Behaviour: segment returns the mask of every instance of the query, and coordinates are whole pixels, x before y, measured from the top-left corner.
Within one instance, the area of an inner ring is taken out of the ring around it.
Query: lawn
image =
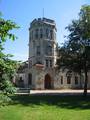
[[[69,96],[51,95],[41,95],[37,96],[23,95],[19,95],[17,96],[13,96],[12,98],[15,102],[16,103],[5,106],[0,107],[0,120],[90,120],[90,96],[89,96],[85,99],[81,96]]]

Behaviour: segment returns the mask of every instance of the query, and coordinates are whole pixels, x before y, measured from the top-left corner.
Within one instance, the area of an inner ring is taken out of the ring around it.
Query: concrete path
[[[19,93],[15,93],[18,94],[24,94],[37,95],[82,95],[83,94],[83,90],[76,90],[68,89],[64,89],[62,90],[31,90],[27,92],[23,93],[25,92],[21,93],[23,92]],[[88,95],[90,95],[90,90],[88,90]]]
[[[42,94],[40,95],[48,95],[46,94],[53,95],[78,95],[83,94],[83,90],[78,90],[66,89],[68,90],[64,89],[66,90],[30,90],[30,94],[33,95],[37,94],[36,95]],[[88,90],[88,94],[90,94],[90,90]]]

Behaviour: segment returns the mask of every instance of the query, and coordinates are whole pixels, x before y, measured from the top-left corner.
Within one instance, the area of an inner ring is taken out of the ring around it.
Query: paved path
[[[23,93],[22,92],[20,93],[15,93],[18,94],[25,94],[38,95],[82,95],[83,94],[83,90],[76,90],[68,89],[64,89],[62,90],[31,90],[27,92]],[[88,90],[88,95],[90,95],[90,90]]]
[[[75,95],[79,94],[83,94],[83,90],[74,90],[70,89],[66,90],[67,89],[63,90],[30,90],[30,94],[34,95],[37,94],[37,95],[40,94],[44,95],[44,94],[57,95],[74,95],[75,93]],[[90,90],[88,90],[88,94],[90,94]]]

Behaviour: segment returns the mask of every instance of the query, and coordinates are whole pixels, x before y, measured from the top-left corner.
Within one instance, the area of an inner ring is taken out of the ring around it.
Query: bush
[[[11,98],[6,95],[5,95],[1,93],[0,96],[0,106],[3,106],[8,104],[12,102]]]
[[[10,80],[8,76],[6,75],[3,76],[3,81],[1,87],[2,92],[7,95],[10,94],[12,94],[16,92],[16,89],[13,84]]]
[[[4,94],[12,94],[16,92],[16,89],[11,82],[11,81],[6,80],[6,82],[5,80],[3,86],[4,84],[4,91],[3,89]]]

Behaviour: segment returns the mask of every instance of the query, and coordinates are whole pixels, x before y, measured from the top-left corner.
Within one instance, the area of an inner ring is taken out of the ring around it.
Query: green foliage
[[[0,94],[0,107],[3,106],[4,106],[12,102],[11,98],[3,94]]]
[[[79,18],[77,20],[73,20],[70,25],[69,25],[65,28],[69,31],[69,35],[67,37],[68,40],[67,41],[62,48],[61,47],[59,51],[60,53],[60,58],[57,62],[59,66],[60,68],[60,66],[63,67],[61,66],[67,67],[67,68],[79,73],[81,73],[81,71],[82,69],[85,74],[85,84],[84,89],[86,93],[87,91],[87,73],[90,68],[90,54],[89,56],[90,52],[90,5],[86,5],[82,6],[79,14]]]
[[[0,42],[4,42],[8,39],[15,40],[16,38],[16,36],[10,31],[13,30],[15,28],[19,28],[19,26],[18,26],[13,22],[10,20],[5,20],[2,18],[0,18]]]
[[[1,14],[0,16],[0,90],[2,90],[5,94],[12,93],[16,90],[15,89],[13,85],[12,86],[13,78],[13,77],[16,71],[17,65],[18,67],[18,62],[13,60],[11,60],[12,55],[10,54],[4,54],[3,49],[4,51],[4,44],[8,39],[14,41],[17,37],[13,34],[12,30],[15,29],[19,28],[19,26],[16,26],[18,25],[10,20],[6,20],[1,17]]]
[[[12,94],[16,92],[16,89],[13,84],[11,80],[10,81],[10,76],[7,75],[7,74],[3,74],[5,75],[2,77],[3,80],[1,84],[1,89],[2,89],[4,94],[9,95],[7,94]]]

